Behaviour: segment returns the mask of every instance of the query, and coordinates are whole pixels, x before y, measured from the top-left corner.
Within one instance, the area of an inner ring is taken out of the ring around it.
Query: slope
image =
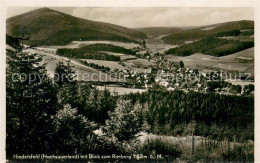
[[[24,34],[30,37],[30,40],[26,41],[27,44],[36,46],[41,45],[64,45],[69,43],[73,41],[82,40],[106,40],[128,42],[138,42],[138,40],[146,38],[146,35],[144,33],[120,26],[115,25],[107,23],[93,21],[79,18],[47,8],[42,8],[29,12],[7,19],[7,25],[6,29],[8,35],[14,36],[18,36]]]

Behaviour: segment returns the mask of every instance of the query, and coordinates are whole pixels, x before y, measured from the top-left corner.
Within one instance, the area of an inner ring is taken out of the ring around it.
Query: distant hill
[[[187,56],[191,55],[195,53],[200,53],[217,57],[224,56],[238,52],[255,46],[253,41],[239,41],[223,39],[211,37],[207,37],[207,38],[191,43],[182,45],[182,46],[174,48],[172,48],[165,52],[166,54],[170,54],[178,56]]]
[[[241,34],[239,35],[244,35],[253,34],[254,32],[254,21],[244,20],[240,21],[236,21],[223,23],[210,25],[206,26],[196,27],[188,29],[177,30],[166,36],[161,39],[166,43],[173,44],[182,44],[186,41],[193,41],[203,39],[209,36],[219,33],[227,32],[229,33],[230,31],[237,30],[241,31]]]
[[[8,35],[13,36],[18,36],[24,33],[25,35],[30,37],[30,40],[25,42],[28,44],[37,46],[42,45],[65,45],[73,41],[84,40],[106,40],[128,42],[138,42],[138,40],[143,39],[147,37],[144,33],[128,28],[120,26],[107,23],[93,21],[79,18],[47,8],[43,8],[35,10],[7,19],[7,25],[6,29]]]
[[[135,30],[142,32],[148,35],[148,36],[152,36],[156,37],[162,35],[166,35],[177,32],[182,30],[184,28],[172,27],[146,27],[142,28],[135,28]]]

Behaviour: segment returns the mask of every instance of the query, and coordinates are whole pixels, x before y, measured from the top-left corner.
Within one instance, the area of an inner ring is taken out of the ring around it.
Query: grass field
[[[147,90],[143,89],[128,88],[120,87],[106,86],[106,89],[107,89],[112,93],[118,93],[116,94],[121,95],[133,93],[137,93],[137,92],[141,93]],[[104,86],[96,86],[96,88],[100,90],[104,90],[105,88]]]
[[[115,46],[119,46],[123,47],[127,49],[130,49],[139,45],[132,43],[117,42],[111,41],[73,41],[73,42],[64,46],[43,46],[37,47],[37,48],[47,52],[47,51],[52,53],[55,54],[57,50],[58,49],[63,49],[61,48],[70,49],[78,48],[82,46],[99,43],[115,45]],[[108,55],[120,56],[121,61],[132,59],[137,59],[137,57],[135,56],[122,53],[111,52],[105,51],[101,51],[99,52],[110,54]]]
[[[136,56],[121,53],[110,52],[102,51],[100,51],[111,55],[118,56],[120,56],[121,61],[132,59],[137,59],[137,57],[134,57]]]
[[[227,39],[222,39],[215,37],[207,37],[207,38],[191,43],[182,45],[182,46],[174,48],[172,48],[166,51],[165,54],[169,54],[177,56],[188,56],[196,53],[200,53],[213,56],[219,57],[229,55],[235,53],[254,47],[254,42],[252,41],[242,41]]]
[[[244,20],[240,21],[236,21],[223,23],[209,25],[200,27],[196,27],[188,29],[184,29],[180,31],[177,31],[170,33],[166,36],[161,39],[163,39],[165,43],[176,45],[176,44],[181,45],[186,41],[191,41],[203,39],[211,35],[219,33],[224,32],[235,30],[246,30],[248,31],[253,29],[254,27],[254,23],[253,21],[249,21]]]
[[[119,57],[124,56],[127,54],[113,52],[101,51],[99,51],[105,53],[116,56],[121,56]]]
[[[80,46],[84,45],[85,43],[85,45],[94,44],[100,43],[103,44],[109,44],[117,46],[119,46],[123,47],[127,49],[131,49],[138,46],[138,44],[132,43],[128,43],[116,41],[74,41],[71,43],[75,43],[79,45]]]
[[[240,155],[236,156],[237,157],[232,159],[237,160],[243,159],[248,161],[252,161],[254,154],[254,142],[252,141],[244,142],[246,143],[229,142],[225,140],[223,141],[218,141],[199,136],[194,136],[194,154],[192,155],[192,136],[184,136],[180,137],[160,135],[149,134],[145,133],[141,133],[141,135],[139,138],[141,142],[141,145],[146,145],[146,146],[150,144],[151,149],[156,148],[161,150],[159,151],[155,151],[158,155],[160,152],[164,152],[174,147],[182,153],[178,158],[178,161],[182,162],[181,160],[185,160],[185,163],[188,159],[191,162],[197,162],[199,159],[203,162],[207,162],[213,160],[218,162],[222,162],[229,157],[233,157],[232,154],[239,152],[237,151],[242,151]]]
[[[245,71],[249,68],[254,65],[254,48],[250,48],[250,49],[245,50],[226,56],[220,57],[216,57],[197,53],[190,56],[184,57],[168,55],[165,57],[170,61],[174,61],[176,62],[183,61],[185,66],[191,67],[192,68],[205,69],[205,68],[210,70],[210,69],[214,70],[219,69],[226,70]],[[245,60],[245,62],[241,62],[241,60]],[[247,58],[242,58],[245,57]],[[239,59],[240,61],[237,60]]]
[[[252,36],[228,36],[226,37],[220,37],[218,38],[231,40],[248,41],[254,41],[254,37]]]
[[[79,46],[79,44],[74,42],[74,41],[66,45],[62,46],[39,46],[39,47],[51,49],[55,49],[56,50],[62,48],[78,48]]]
[[[156,65],[156,64],[152,62],[147,60],[148,59],[141,59],[137,58],[139,59],[129,60],[125,63],[127,64],[128,63],[129,64],[138,68],[138,67],[142,68],[143,67],[147,67],[145,68],[151,67],[155,65]]]
[[[106,61],[100,60],[86,59],[81,59],[81,60],[96,64],[100,65],[101,66],[109,67],[111,70],[116,69],[122,70],[125,69],[122,65],[119,64],[119,62],[113,61]]]
[[[155,65],[155,63],[153,63],[145,59],[141,59],[137,58],[139,59],[128,60],[125,62],[121,62],[126,66],[122,66],[119,62],[111,61],[95,60],[91,59],[80,59],[86,61],[87,61],[91,63],[98,64],[99,66],[103,66],[108,67],[112,70],[117,69],[122,70],[128,68],[129,68],[138,72],[145,72],[148,67],[151,67]]]
[[[138,58],[132,55],[122,55],[124,56],[120,56],[121,61],[128,60],[136,59]]]
[[[66,45],[62,46],[39,46],[42,47],[54,49],[67,48],[76,48],[87,45],[100,43],[105,44],[109,44],[117,46],[121,46],[128,49],[131,49],[138,46],[138,44],[132,43],[128,43],[116,41],[72,41],[72,42]]]
[[[76,60],[71,59],[71,65],[75,71],[76,76],[77,75],[76,79],[78,80],[89,81],[119,81],[119,80],[112,77],[108,77],[108,74],[102,72],[90,67],[83,65]],[[47,71],[50,77],[53,77],[56,66],[60,61],[67,62],[69,59],[65,57],[63,57],[53,54],[51,54],[44,52],[32,49],[28,49],[25,51],[32,53],[36,53],[36,52],[41,55],[43,55],[43,62],[47,63],[46,68]]]

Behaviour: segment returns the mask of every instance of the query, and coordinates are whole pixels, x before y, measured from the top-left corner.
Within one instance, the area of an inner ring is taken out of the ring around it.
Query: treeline
[[[6,34],[6,44],[9,45],[14,48],[21,48],[20,42],[19,42],[18,38],[13,37]]]
[[[73,29],[68,29],[57,31],[54,35],[47,39],[39,42],[36,41],[38,40],[34,40],[30,41],[34,44],[35,43],[41,45],[43,44],[48,45],[65,45],[71,43],[71,42],[76,40],[81,41],[102,40],[117,41],[126,42],[130,42],[137,43],[139,42],[134,39],[129,38],[131,37],[126,37],[111,33],[102,32],[97,30],[89,29],[77,29],[71,28]],[[73,34],[73,35],[71,34],[72,32]],[[145,37],[145,36],[146,35],[142,36]]]
[[[214,92],[216,90],[214,89],[219,89],[220,92],[222,90],[220,89],[227,88],[228,88],[230,93],[237,94],[241,94],[242,88],[242,86],[240,85],[232,85],[232,83],[230,83],[222,81],[207,81],[206,83],[208,91],[210,92]],[[247,86],[245,90],[248,92],[247,95],[251,93],[254,90],[250,89],[247,89]]]
[[[61,48],[63,49],[57,49],[56,54],[72,58],[89,59],[105,60],[112,61],[120,61],[120,56],[110,55],[110,54],[99,52],[102,51],[112,52],[119,53],[130,54],[134,54],[136,53],[128,49],[118,46],[116,46],[108,44],[91,44],[79,48],[71,49]]]
[[[103,60],[110,61],[120,61],[120,57],[118,56],[110,55],[106,53],[98,52],[94,52],[90,53],[86,52],[85,53],[79,52],[75,52],[74,50],[68,49],[59,49],[56,51],[56,55],[57,53],[58,55],[70,58],[87,59]]]
[[[146,106],[147,110],[144,112],[144,116],[147,122],[149,131],[153,133],[161,133],[173,135],[185,135],[185,125],[193,121],[197,122],[197,127],[195,135],[206,136],[204,137],[211,136],[215,139],[220,139],[224,137],[233,140],[235,134],[237,141],[252,140],[254,139],[254,131],[253,127],[254,119],[254,98],[241,96],[222,95],[211,93],[203,94],[205,93],[192,92],[186,93],[182,91],[177,91],[151,90],[141,94],[135,94],[127,95],[126,98],[132,99],[134,103],[137,101]],[[224,127],[228,130],[224,131],[227,132],[225,136],[221,133],[216,134],[212,127],[220,129]],[[247,133],[241,132],[246,131]]]
[[[245,31],[241,33],[240,32],[240,36],[250,36],[254,35],[254,29],[250,29],[252,30]]]
[[[254,29],[249,29],[246,31],[242,32],[239,30],[236,29],[234,30],[223,32],[217,33],[211,36],[219,37],[234,36],[250,36],[254,34]]]
[[[110,68],[109,67],[101,66],[97,64],[93,63],[90,63],[86,61],[80,61],[81,63],[87,66],[94,67],[92,68],[98,69],[104,72],[110,71]]]
[[[33,46],[39,46],[44,45],[51,46],[58,45],[56,46],[62,45],[66,45],[74,41],[95,41],[99,40],[104,41],[104,40],[111,41],[117,41],[129,43],[140,43],[134,39],[122,36],[115,34],[108,33],[102,32],[95,30],[85,29],[76,31],[75,29],[68,29],[66,30],[61,30],[56,32],[52,35],[47,38],[41,37],[43,38],[37,37],[35,40],[33,39],[25,41],[26,43],[27,44]],[[71,34],[72,32],[73,34],[73,35]]]
[[[180,45],[185,44],[185,41],[194,41],[204,39],[207,37],[212,36],[217,33],[221,33],[223,32],[237,30],[241,30],[254,29],[254,22],[252,21],[237,21],[233,22],[229,22],[217,25],[211,26],[207,26],[196,28],[186,29],[175,31],[170,34],[161,38],[166,43],[172,44],[175,45]],[[211,30],[206,30],[206,28],[208,28]],[[241,35],[243,33],[242,31]]]
[[[234,53],[250,48],[254,46],[254,42],[246,41],[241,42],[241,41],[230,40],[224,39],[220,39],[212,37],[206,37],[208,38],[199,41],[188,44],[182,45],[182,46],[170,49],[164,53],[168,54],[172,54],[178,56],[187,56],[191,55],[195,53],[200,53],[204,54],[218,57],[228,55]]]
[[[7,121],[7,129],[6,148],[8,160],[14,160],[13,154],[24,155],[38,154],[61,155],[65,155],[86,154],[90,153],[102,155],[103,154],[128,154],[132,153],[137,140],[135,135],[141,131],[142,127],[142,120],[139,115],[140,105],[134,105],[128,100],[123,100],[116,94],[112,95],[108,90],[100,91],[94,88],[89,84],[75,80],[75,72],[69,62],[67,63],[59,62],[55,69],[55,74],[53,79],[48,77],[45,64],[42,64],[42,56],[36,53],[34,54],[23,52],[24,48],[13,50],[7,49],[7,72],[6,83],[7,87],[6,91]],[[18,74],[23,74],[27,75],[22,81]],[[29,75],[33,75],[35,79],[29,78]],[[65,161],[61,159],[54,161]],[[47,162],[51,160],[46,159]],[[25,159],[24,161],[30,161]]]
[[[241,33],[240,30],[235,29],[235,30],[228,31],[224,32],[217,33],[212,36],[220,37],[231,36],[237,36]]]

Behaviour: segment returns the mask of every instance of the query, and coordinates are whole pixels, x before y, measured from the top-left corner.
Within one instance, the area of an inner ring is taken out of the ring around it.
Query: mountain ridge
[[[174,44],[182,44],[186,41],[196,41],[218,33],[225,32],[229,32],[235,30],[243,30],[247,29],[252,30],[252,33],[254,33],[254,21],[248,20],[242,20],[238,21],[234,21],[221,23],[203,26],[200,27],[183,30],[180,30],[173,33],[169,34],[166,36],[162,37],[162,39],[165,43]]]
[[[16,36],[23,34],[30,36],[30,40],[26,42],[30,45],[64,45],[69,43],[73,41],[82,40],[107,40],[114,41],[133,42],[137,42],[147,37],[144,33],[128,28],[108,23],[94,21],[80,18],[76,17],[54,10],[47,8],[41,8],[23,14],[12,17],[7,19],[6,24],[7,35]]]
[[[145,32],[143,33],[150,34],[155,34],[157,36],[163,34],[168,34],[168,35],[175,32],[183,30],[199,29],[203,28],[212,27],[216,27],[224,25],[226,25],[239,22],[255,22],[252,20],[239,20],[237,21],[233,21],[217,23],[205,25],[197,26],[171,26],[167,27],[163,26],[149,27],[140,27],[132,28],[138,31]],[[163,30],[161,31],[157,32],[159,31],[157,30]]]

